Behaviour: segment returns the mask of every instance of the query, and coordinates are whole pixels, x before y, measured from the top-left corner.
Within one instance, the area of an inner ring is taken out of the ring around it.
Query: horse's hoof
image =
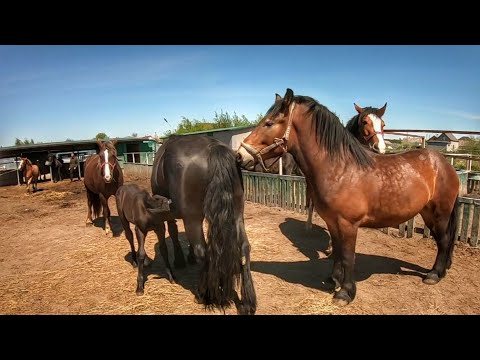
[[[137,290],[136,293],[137,296],[143,296],[144,295],[144,291],[142,290]]]
[[[336,292],[333,298],[333,304],[342,307],[348,305],[352,300],[350,296],[348,295],[346,290],[339,289],[341,290],[337,292]]]
[[[336,298],[334,297],[332,302],[333,302],[334,305],[341,307],[343,307],[349,304],[349,301],[345,299],[341,298]]]
[[[149,267],[152,263],[152,260],[150,259],[146,256],[144,259],[144,263],[143,261],[145,267]]]
[[[428,273],[426,277],[423,279],[423,283],[427,284],[428,285],[432,285],[437,284],[440,280],[440,279],[437,273],[431,272],[432,273]]]

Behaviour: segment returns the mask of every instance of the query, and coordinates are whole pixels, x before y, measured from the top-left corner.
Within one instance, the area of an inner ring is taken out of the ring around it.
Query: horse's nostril
[[[240,162],[238,163],[242,162],[242,156],[239,152],[238,154],[237,152],[236,157],[237,162]]]

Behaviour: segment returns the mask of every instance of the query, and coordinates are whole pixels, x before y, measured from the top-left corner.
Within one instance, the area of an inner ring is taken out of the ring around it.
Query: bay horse
[[[27,187],[27,193],[31,192],[30,191],[30,185],[32,184],[33,193],[37,191],[37,185],[39,174],[39,167],[31,162],[27,157],[21,157],[21,160],[19,165],[18,170],[22,172],[23,176],[25,179]]]
[[[170,206],[174,218],[183,220],[187,238],[194,255],[201,263],[196,301],[205,305],[205,308],[214,308],[225,309],[234,302],[239,314],[254,314],[256,310],[256,296],[250,269],[250,246],[245,229],[244,220],[244,190],[241,170],[233,150],[218,140],[207,136],[170,136],[156,153],[151,178],[152,193],[172,199]],[[206,242],[202,225],[205,218],[208,226]],[[241,302],[235,290],[236,284],[240,284]]]
[[[337,116],[313,98],[294,94],[291,89],[287,89],[283,98],[276,94],[275,102],[254,130],[243,141],[237,152],[238,160],[245,169],[252,169],[258,161],[279,156],[288,151],[293,155],[309,183],[316,210],[326,223],[332,240],[334,261],[331,279],[335,284],[334,303],[343,307],[355,299],[356,287],[354,278],[355,246],[359,227],[378,228],[396,226],[420,213],[425,223],[431,230],[437,245],[437,255],[434,265],[423,280],[424,284],[437,284],[451,266],[456,235],[459,180],[454,168],[438,151],[427,149],[418,149],[395,154],[381,155],[365,150],[351,133],[343,127]]]
[[[86,224],[88,225],[93,223],[92,216],[92,208],[95,218],[99,217],[102,206],[103,207],[104,229],[107,236],[110,232],[112,227],[108,202],[109,197],[115,194],[118,188],[123,185],[123,173],[118,162],[117,153],[115,146],[117,141],[115,140],[103,142],[97,138],[97,144],[99,148],[99,152],[89,157],[85,163],[84,178],[84,184],[87,191],[88,210]]]
[[[165,241],[165,227],[164,222],[174,220],[170,212],[170,200],[165,197],[157,195],[152,196],[146,190],[142,189],[136,184],[127,184],[119,187],[115,194],[117,210],[126,236],[131,248],[133,266],[138,268],[136,295],[143,295],[144,291],[144,275],[143,271],[144,267],[148,265],[148,258],[145,251],[145,239],[149,231],[153,230],[156,234],[158,238],[160,251],[165,264],[168,278],[171,283],[174,283],[175,278],[169,262],[168,251]],[[173,242],[176,244],[175,248],[180,248],[180,253],[175,253],[175,264],[184,267],[185,263],[184,257],[179,244],[178,235],[178,228],[172,230],[169,226],[169,232]],[[133,234],[130,228],[130,223],[135,224],[135,232],[138,244],[138,252],[135,251],[135,247],[133,241]]]
[[[345,126],[346,129],[353,134],[362,145],[366,146],[371,150],[383,154],[385,153],[386,149],[384,138],[384,129],[385,123],[382,118],[386,110],[387,103],[381,108],[366,107],[362,108],[354,102],[354,107],[358,114],[352,117]],[[310,188],[307,184],[306,191],[306,200],[308,207],[308,215],[306,225],[306,230],[311,230],[312,226],[313,204],[310,194]],[[325,254],[329,256],[332,252],[332,245],[330,240],[328,248],[325,250]]]
[[[59,159],[57,157],[55,154],[48,154],[45,163],[46,166],[50,166],[52,170],[52,179],[54,183],[63,180],[62,173],[63,162]]]

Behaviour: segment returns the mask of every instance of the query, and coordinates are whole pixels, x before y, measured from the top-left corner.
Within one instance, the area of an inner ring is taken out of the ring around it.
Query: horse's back
[[[152,171],[151,185],[153,193],[170,198],[172,201],[172,211],[177,218],[183,218],[188,215],[193,216],[203,217],[203,203],[209,179],[208,163],[210,151],[213,146],[224,146],[229,149],[227,146],[218,140],[207,136],[175,136],[168,139],[157,152]]]

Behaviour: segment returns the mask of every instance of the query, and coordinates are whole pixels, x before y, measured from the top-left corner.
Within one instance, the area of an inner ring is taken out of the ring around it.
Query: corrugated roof
[[[25,145],[5,147],[0,147],[0,158],[5,158],[18,156],[22,153],[27,153],[49,151],[56,152],[73,151],[88,150],[96,148],[96,139],[89,139],[87,140],[65,141],[61,142],[41,143],[29,145]],[[107,140],[117,140],[118,143],[127,143],[143,141],[156,141],[151,137],[138,137],[136,138],[130,137],[124,138],[110,138]]]

